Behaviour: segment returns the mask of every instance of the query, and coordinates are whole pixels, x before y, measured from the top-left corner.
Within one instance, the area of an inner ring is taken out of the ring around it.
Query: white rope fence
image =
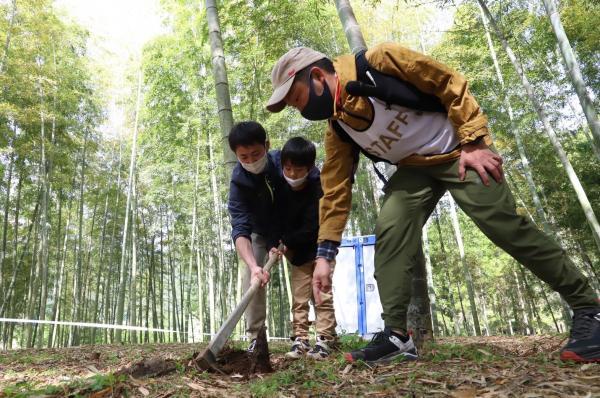
[[[151,328],[136,326],[132,326],[109,324],[59,321],[39,320],[7,318],[0,318],[0,323],[38,324],[52,325],[71,326],[96,328],[107,329],[116,329],[134,331],[146,332],[175,333],[179,335],[186,334],[185,332],[175,330]],[[191,331],[187,331],[187,335],[194,337],[201,335],[204,336],[209,336],[211,339],[215,334],[205,333],[200,333]],[[273,337],[269,336],[268,341],[277,340],[289,340],[289,338],[281,337]],[[240,336],[240,340],[246,340],[246,336]]]

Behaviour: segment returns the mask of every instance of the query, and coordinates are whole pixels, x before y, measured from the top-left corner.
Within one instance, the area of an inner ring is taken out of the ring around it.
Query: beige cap
[[[297,47],[290,50],[279,59],[273,68],[272,73],[272,77],[273,93],[267,103],[266,107],[269,112],[280,112],[286,105],[283,100],[289,91],[293,83],[296,73],[315,62],[328,57],[322,53],[306,47]]]

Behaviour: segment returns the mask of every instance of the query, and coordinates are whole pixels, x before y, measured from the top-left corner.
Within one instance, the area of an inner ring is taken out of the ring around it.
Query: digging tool
[[[207,348],[196,356],[195,360],[196,366],[202,369],[215,368],[217,356],[224,346],[251,300],[254,296],[260,287],[260,280],[253,280],[249,288],[245,293],[236,307],[209,343]],[[263,268],[263,270],[269,272],[272,266],[279,260],[279,256],[271,256]],[[283,245],[280,245],[278,250],[283,250]]]

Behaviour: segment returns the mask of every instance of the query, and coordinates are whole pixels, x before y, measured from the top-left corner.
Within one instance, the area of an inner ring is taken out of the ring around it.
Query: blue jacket
[[[263,173],[256,175],[245,170],[239,163],[235,166],[231,176],[228,209],[231,217],[232,231],[232,238],[234,242],[240,236],[244,236],[251,240],[251,233],[256,233],[265,237],[269,246],[267,250],[277,245],[278,224],[276,206],[276,198],[285,183],[282,173],[279,150],[268,151],[268,162]]]

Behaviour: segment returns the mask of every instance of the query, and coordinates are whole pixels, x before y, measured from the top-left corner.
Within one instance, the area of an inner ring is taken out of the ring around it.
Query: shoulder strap
[[[358,81],[369,84],[373,84],[368,77],[366,72],[369,70],[370,66],[366,58],[366,50],[362,50],[355,54],[355,58],[357,78]]]
[[[375,161],[373,161],[372,164],[374,170],[376,174],[385,187],[387,185],[388,181],[388,180],[384,174],[378,168]]]
[[[447,113],[447,111],[437,96],[424,93],[418,89],[412,84],[395,76],[389,75],[379,71],[371,66],[366,58],[366,49],[355,54],[357,81],[351,81],[346,84],[346,90],[349,94],[359,96],[367,96],[374,97],[385,102],[388,108],[392,105],[398,105],[426,112],[432,112]]]

